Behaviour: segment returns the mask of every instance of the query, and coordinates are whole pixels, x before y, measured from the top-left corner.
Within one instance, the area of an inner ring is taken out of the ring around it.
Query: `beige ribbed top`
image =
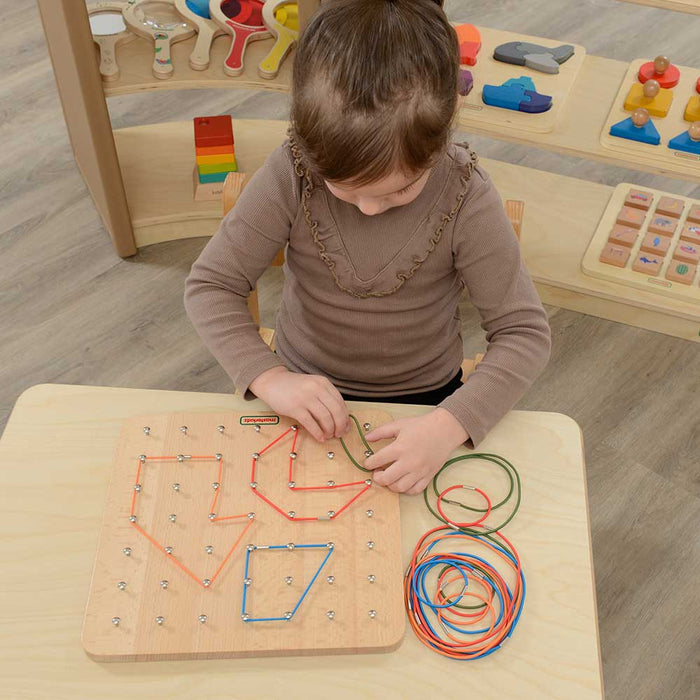
[[[204,342],[242,393],[250,398],[249,385],[260,373],[279,365],[301,373],[325,375],[343,393],[375,398],[433,390],[447,383],[458,371],[464,357],[458,303],[466,286],[472,303],[479,310],[488,343],[487,354],[466,383],[440,404],[458,419],[476,445],[517,401],[548,362],[550,335],[546,314],[521,259],[518,244],[500,198],[486,172],[472,165],[473,153],[454,143],[433,169],[422,193],[412,202],[375,216],[365,216],[354,206],[334,197],[321,181],[315,182],[307,201],[307,216],[301,201],[306,182],[287,142],[274,151],[253,177],[192,268],[185,287],[186,311]],[[277,320],[275,355],[261,339],[245,304],[248,295],[280,249],[287,245],[284,287]]]

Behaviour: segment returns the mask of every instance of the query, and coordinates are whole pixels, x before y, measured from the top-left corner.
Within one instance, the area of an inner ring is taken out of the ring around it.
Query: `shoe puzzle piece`
[[[482,96],[484,103],[501,108],[530,113],[541,113],[549,110],[552,106],[552,97],[537,92],[533,80],[526,76],[510,79],[501,85],[484,85]]]
[[[537,71],[553,74],[559,73],[559,66],[573,56],[575,51],[574,46],[565,44],[555,48],[549,48],[541,45],[524,42],[508,42],[497,47],[494,51],[494,59],[503,62],[516,65],[522,65]]]
[[[460,64],[464,64],[474,66],[477,61],[477,56],[481,48],[481,38],[479,30],[473,24],[463,24],[455,27],[460,47]]]

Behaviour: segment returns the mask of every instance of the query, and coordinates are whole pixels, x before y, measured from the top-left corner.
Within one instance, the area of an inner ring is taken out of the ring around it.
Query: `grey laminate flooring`
[[[201,346],[184,313],[181,300],[183,280],[206,240],[192,239],[150,246],[128,261],[117,258],[74,163],[35,6],[31,0],[0,0],[0,38],[3,47],[0,77],[0,322],[0,421],[3,425],[19,393],[35,383],[48,382],[225,392],[232,389],[229,379]],[[546,371],[518,407],[567,413],[580,423],[586,440],[591,518],[606,695],[612,700],[691,700],[700,696],[700,345],[555,308],[549,308],[554,338],[553,357]],[[700,67],[700,18],[606,0],[447,0],[450,19],[581,43],[592,53],[625,61],[665,51],[678,63]],[[222,90],[160,93],[112,99],[110,109],[115,127],[193,117],[197,113],[229,113],[240,118],[286,118],[288,98],[277,94]],[[625,179],[700,198],[700,188],[689,184],[482,138],[470,139],[482,155],[613,185]],[[265,324],[271,325],[281,283],[278,271],[271,271],[260,284]],[[464,304],[465,355],[484,349],[484,342],[474,311]]]

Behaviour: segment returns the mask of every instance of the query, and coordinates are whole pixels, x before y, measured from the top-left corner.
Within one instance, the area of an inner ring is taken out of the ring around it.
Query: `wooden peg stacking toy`
[[[670,140],[668,146],[669,148],[700,156],[700,121],[695,121],[690,125],[689,129]]]
[[[479,31],[473,24],[463,24],[455,27],[458,38],[460,49],[460,63],[473,66],[477,63],[477,56],[481,48],[481,36]]]
[[[691,122],[700,121],[700,77],[696,81],[695,89],[698,94],[690,97],[685,110],[684,117],[685,121]]]
[[[667,116],[673,100],[673,91],[669,89],[665,89],[661,88],[659,82],[653,78],[643,83],[636,83],[632,85],[625,101],[624,109],[631,112],[639,108],[644,108],[653,116],[662,118]]]
[[[94,42],[100,47],[100,73],[104,82],[111,82],[119,79],[119,68],[116,58],[116,47],[127,43],[135,39],[136,35],[127,28],[122,15],[123,2],[100,2],[88,6],[88,12],[91,30]]]
[[[233,77],[241,75],[244,70],[244,56],[246,48],[249,42],[268,38],[272,35],[263,22],[263,7],[264,3],[260,0],[210,0],[210,13],[212,18],[220,28],[233,37],[231,47],[228,55],[224,62],[224,72]]]
[[[660,135],[650,118],[649,112],[644,108],[638,108],[633,113],[631,117],[611,126],[610,130],[610,134],[617,137],[649,144],[656,145],[660,144]]]
[[[175,6],[180,15],[194,27],[198,33],[196,44],[189,58],[189,65],[193,70],[202,71],[209,67],[211,46],[214,39],[226,33],[211,19],[208,0],[175,0]]]
[[[287,0],[266,0],[263,9],[263,20],[266,26],[276,38],[275,43],[268,54],[261,62],[258,67],[258,72],[261,77],[267,79],[273,79],[278,75],[281,63],[298,40],[299,30],[298,5]]]
[[[231,116],[218,116],[198,117],[193,120],[196,157],[196,164],[194,169],[195,201],[203,201],[220,199],[226,177],[231,172],[237,172],[238,168],[235,157],[234,140]]]
[[[661,88],[669,89],[674,87],[678,84],[680,77],[680,71],[676,66],[672,65],[668,57],[659,55],[652,61],[643,64],[639,69],[638,78],[642,84],[652,79],[656,80],[659,84]]]
[[[129,0],[123,8],[123,16],[126,23],[133,32],[154,42],[154,60],[152,69],[154,77],[161,79],[167,79],[173,76],[173,68],[170,50],[171,44],[187,39],[195,34],[195,29],[179,15],[175,7],[174,0]]]

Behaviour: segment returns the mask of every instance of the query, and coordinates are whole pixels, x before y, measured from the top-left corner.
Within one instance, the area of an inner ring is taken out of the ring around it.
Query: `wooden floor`
[[[128,261],[116,257],[73,160],[34,2],[0,0],[4,21],[0,28],[2,43],[0,185],[0,322],[0,422],[3,426],[19,393],[35,383],[52,382],[199,391],[232,391],[230,380],[202,347],[182,308],[183,280],[206,240],[194,239],[152,246]],[[563,412],[580,422],[586,440],[589,491],[606,697],[612,700],[687,700],[700,697],[700,351],[699,345],[555,308],[549,308],[555,346],[549,367],[518,407]],[[700,67],[698,44],[700,18],[607,0],[501,0],[497,2],[446,1],[450,19],[580,43],[593,53],[626,61],[664,51],[677,63]],[[229,113],[240,118],[286,118],[287,97],[268,93],[192,91],[116,98],[109,104],[115,126],[191,118],[197,114]],[[471,141],[482,155],[612,185],[626,180],[700,198],[698,186],[475,137]],[[260,282],[264,323],[271,324],[280,289],[279,271],[272,271]],[[464,305],[465,354],[471,356],[485,348],[476,313]]]

